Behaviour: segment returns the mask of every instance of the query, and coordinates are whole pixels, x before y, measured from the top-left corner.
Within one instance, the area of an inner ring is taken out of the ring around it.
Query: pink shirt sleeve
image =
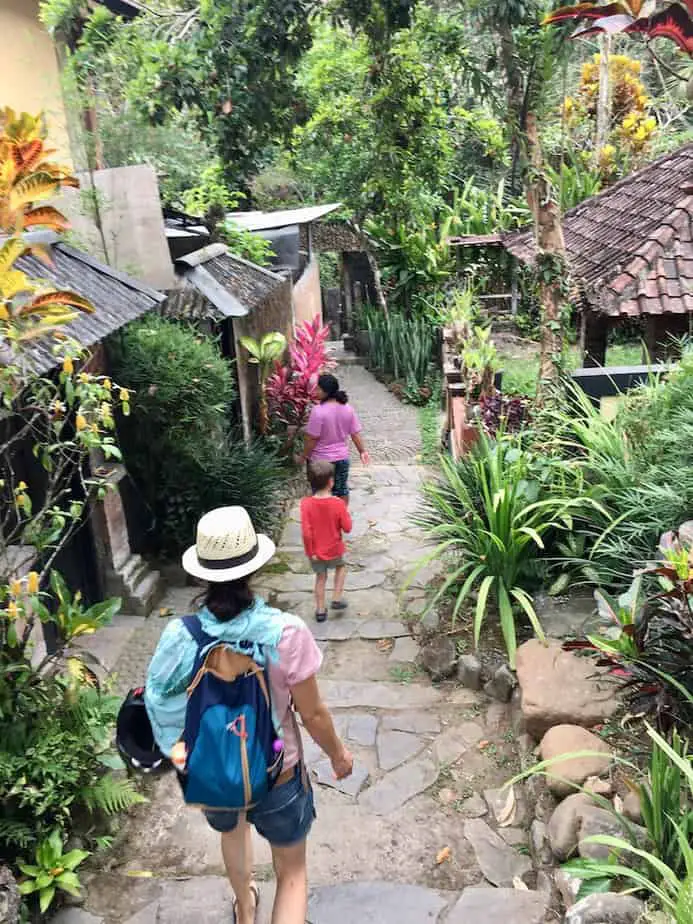
[[[322,664],[322,655],[308,626],[302,623],[298,626],[288,626],[284,629],[278,648],[280,667],[289,689],[317,674]]]
[[[316,405],[311,410],[308,422],[305,428],[305,433],[309,436],[317,439],[321,436],[322,424],[320,406]]]
[[[357,414],[352,407],[352,415],[351,428],[349,434],[350,435],[361,432],[362,426],[359,418]]]

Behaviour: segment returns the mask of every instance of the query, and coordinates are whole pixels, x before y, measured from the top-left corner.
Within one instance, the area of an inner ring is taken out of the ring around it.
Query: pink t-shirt
[[[298,625],[291,625],[284,628],[278,647],[279,662],[270,662],[269,672],[272,701],[276,716],[281,725],[284,739],[284,755],[283,770],[296,766],[300,758],[300,751],[296,728],[291,715],[290,692],[291,688],[317,674],[322,664],[322,655],[308,626],[302,623]]]
[[[361,431],[361,425],[357,415],[349,404],[342,405],[335,401],[327,401],[313,407],[305,431],[308,435],[318,440],[311,454],[311,459],[321,459],[333,462],[347,459],[349,455],[347,441],[350,436]]]

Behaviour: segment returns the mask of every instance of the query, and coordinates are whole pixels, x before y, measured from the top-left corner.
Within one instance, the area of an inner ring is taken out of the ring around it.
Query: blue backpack
[[[185,802],[211,809],[247,810],[260,801],[272,788],[281,772],[284,754],[282,743],[274,724],[268,670],[259,666],[250,656],[238,653],[204,632],[198,615],[183,617],[185,627],[199,647],[189,688],[185,724],[182,740],[186,746],[187,762],[181,781]]]

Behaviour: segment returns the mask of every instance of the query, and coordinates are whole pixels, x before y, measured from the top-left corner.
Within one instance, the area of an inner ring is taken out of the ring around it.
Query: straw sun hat
[[[183,554],[182,563],[184,570],[193,577],[210,582],[218,583],[235,580],[257,571],[272,558],[276,550],[274,542],[265,534],[257,534],[245,508],[238,506],[216,508],[205,514],[198,522],[196,543]]]

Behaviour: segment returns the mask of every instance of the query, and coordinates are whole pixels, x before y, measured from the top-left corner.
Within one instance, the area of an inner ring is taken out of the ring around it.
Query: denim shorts
[[[302,842],[307,838],[316,815],[312,788],[306,778],[307,789],[299,765],[297,765],[293,778],[285,783],[275,786],[261,802],[247,812],[247,819],[270,844],[277,847],[287,847]],[[226,833],[234,830],[238,824],[240,813],[235,811],[219,810],[205,810],[204,814],[211,827],[218,832]]]

